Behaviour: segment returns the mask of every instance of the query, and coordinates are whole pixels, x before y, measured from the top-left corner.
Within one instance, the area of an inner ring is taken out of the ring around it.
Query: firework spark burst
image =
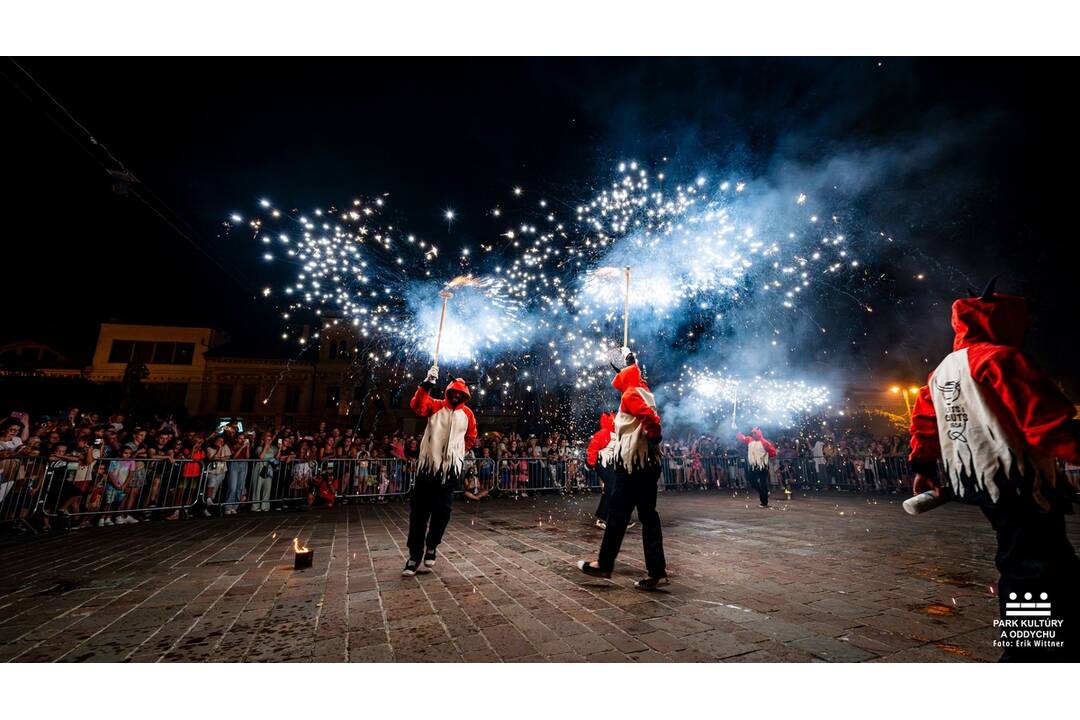
[[[517,186],[510,193],[512,202],[488,214],[496,226],[479,243],[479,252],[444,258],[438,246],[403,231],[385,220],[387,196],[305,212],[281,210],[265,200],[252,218],[233,216],[226,225],[250,229],[265,263],[289,265],[294,276],[280,288],[267,287],[263,294],[285,305],[284,318],[303,309],[351,323],[359,338],[382,344],[401,359],[432,357],[444,291],[450,293],[440,357],[451,363],[470,364],[479,372],[481,391],[505,394],[509,372],[531,367],[530,389],[572,388],[589,404],[609,387],[611,351],[622,344],[625,268],[632,268],[629,314],[630,344],[658,365],[665,354],[678,359],[723,355],[716,367],[750,347],[794,347],[798,323],[812,323],[815,331],[827,331],[812,316],[806,300],[836,295],[871,310],[858,296],[866,280],[859,255],[875,243],[893,242],[884,232],[846,231],[844,218],[802,192],[780,197],[775,189],[725,175],[692,177],[679,182],[632,162],[621,164],[606,187],[579,201],[534,196]],[[786,423],[827,403],[829,393],[821,386],[744,373],[749,379],[681,371],[669,359],[662,373],[680,402],[692,396],[716,413],[734,397],[762,422]]]

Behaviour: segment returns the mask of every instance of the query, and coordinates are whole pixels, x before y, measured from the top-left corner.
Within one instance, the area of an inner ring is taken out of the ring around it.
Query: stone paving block
[[[508,623],[484,628],[481,631],[491,646],[502,659],[513,659],[537,653],[536,648],[513,626]]]
[[[872,659],[876,654],[837,639],[820,636],[791,641],[787,644],[791,646],[810,653],[822,659],[832,662],[857,662]]]
[[[628,536],[611,581],[586,578],[572,565],[575,559],[595,556],[601,535],[582,515],[574,499],[545,496],[487,502],[482,513],[454,511],[435,571],[401,578],[407,504],[356,504],[301,516],[221,518],[98,529],[0,545],[0,661],[210,661],[625,662],[852,662],[971,662],[996,660],[991,622],[996,615],[991,531],[978,511],[958,505],[938,509],[934,525],[911,523],[894,498],[797,493],[776,512],[760,513],[740,494],[671,492],[659,497],[672,584],[662,592],[642,594],[630,586],[644,571],[639,535]],[[292,571],[290,543],[297,534],[318,551],[315,569]],[[1080,518],[1067,521],[1073,542],[1080,540]]]

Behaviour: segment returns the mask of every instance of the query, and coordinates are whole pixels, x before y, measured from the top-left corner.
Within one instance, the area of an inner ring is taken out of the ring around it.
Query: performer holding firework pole
[[[436,551],[450,518],[453,496],[458,480],[462,477],[465,453],[476,443],[477,433],[474,415],[466,405],[471,394],[464,380],[457,377],[447,385],[442,401],[429,396],[439,377],[438,360],[447,302],[453,296],[446,289],[439,293],[443,300],[442,311],[433,364],[412,398],[411,407],[416,414],[428,419],[420,447],[416,480],[410,496],[409,528],[407,542],[409,558],[402,572],[402,576],[413,576],[422,568],[431,568],[436,563]]]
[[[1071,512],[1077,486],[1058,469],[1055,458],[1080,464],[1080,423],[1074,417],[1077,409],[1019,348],[1028,323],[1025,299],[994,292],[995,278],[980,295],[959,299],[953,305],[954,351],[940,363],[920,390],[912,412],[910,461],[915,474],[913,488],[917,496],[905,502],[905,510],[915,515],[950,498],[979,506],[997,534],[996,565],[1001,574],[997,592],[1002,625],[997,632],[1005,649],[1002,661],[1080,659],[1080,561],[1067,538],[1064,515]],[[1028,646],[1029,641],[1009,638],[1009,623],[1018,623],[1014,616],[1036,614],[1019,608],[1027,602],[1048,610],[1050,619],[1023,618],[1054,636],[1039,646]],[[937,461],[942,460],[948,483],[940,486]]]
[[[610,511],[610,500],[615,488],[614,455],[616,440],[614,430],[615,413],[605,412],[600,415],[600,428],[591,438],[587,450],[587,466],[595,470],[601,481],[602,487],[601,499],[595,512],[597,528],[605,529]],[[624,320],[624,348],[628,343],[628,317],[630,278],[631,267],[625,267]],[[627,529],[631,528],[635,523],[629,522]]]
[[[623,368],[617,372],[612,384],[621,394],[619,411],[614,420],[614,450],[615,486],[610,502],[610,512],[598,557],[594,562],[582,560],[577,563],[578,568],[588,576],[610,578],[632,513],[636,507],[641,525],[647,576],[636,582],[634,587],[643,590],[653,590],[662,585],[668,584],[660,518],[656,510],[657,484],[661,470],[661,453],[662,429],[654,398],[643,376],[634,354],[625,344],[621,349]],[[624,307],[624,338],[628,338],[627,322],[628,289]],[[626,276],[629,283],[629,267]]]
[[[759,493],[760,507],[768,509],[769,485],[769,460],[777,455],[776,447],[765,439],[760,429],[756,427],[751,430],[751,435],[747,436],[738,431],[736,439],[747,446],[748,474],[748,480],[751,486],[757,489]]]

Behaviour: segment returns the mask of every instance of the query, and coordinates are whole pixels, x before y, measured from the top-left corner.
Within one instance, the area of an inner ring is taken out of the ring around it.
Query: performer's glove
[[[421,384],[425,391],[430,392],[438,382],[439,370],[437,365],[433,365],[429,369],[425,378]]]
[[[634,354],[629,347],[623,346],[621,349],[623,359],[624,367],[628,367],[636,363],[636,360]]]

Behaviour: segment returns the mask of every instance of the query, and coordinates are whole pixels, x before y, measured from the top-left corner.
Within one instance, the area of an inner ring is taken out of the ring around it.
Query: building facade
[[[357,363],[358,343],[348,326],[331,324],[304,341],[304,347],[275,344],[233,342],[226,333],[210,328],[137,325],[103,323],[86,377],[96,383],[121,383],[129,363],[142,363],[149,372],[140,382],[144,393],[158,402],[184,409],[188,416],[220,421],[238,419],[250,424],[282,424],[304,428],[323,422],[338,425],[364,423],[369,424],[399,422],[407,409],[408,398],[385,390],[394,382],[395,368],[391,363]]]

